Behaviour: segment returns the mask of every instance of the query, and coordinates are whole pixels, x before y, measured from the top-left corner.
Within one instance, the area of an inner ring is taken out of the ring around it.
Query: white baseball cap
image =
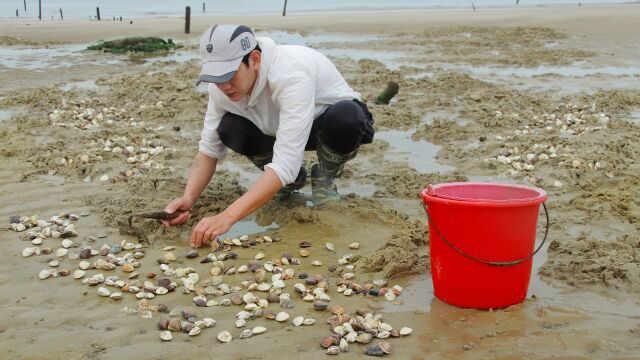
[[[247,26],[243,25],[232,25],[225,24],[221,25],[214,25],[208,28],[203,34],[200,41],[200,50],[202,69],[197,81],[196,86],[202,82],[223,83],[228,81],[232,78],[239,67],[243,57],[252,51],[256,47],[257,43],[252,30]]]

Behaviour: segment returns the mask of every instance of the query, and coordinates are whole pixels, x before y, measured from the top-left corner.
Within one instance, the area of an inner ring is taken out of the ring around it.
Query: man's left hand
[[[203,218],[194,228],[192,232],[191,243],[191,247],[198,248],[206,244],[211,240],[213,240],[229,231],[234,222],[230,218],[226,213],[221,213],[217,215]]]

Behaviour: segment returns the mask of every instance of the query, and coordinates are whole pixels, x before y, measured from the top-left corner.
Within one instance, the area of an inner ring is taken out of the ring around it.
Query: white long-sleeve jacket
[[[284,186],[294,181],[302,164],[304,151],[314,119],[318,116],[330,105],[342,100],[360,99],[360,94],[350,87],[329,59],[317,51],[307,47],[292,45],[276,45],[274,41],[268,38],[257,37],[257,40],[262,50],[262,59],[258,76],[251,94],[236,102],[231,101],[213,83],[208,86],[209,100],[199,147],[200,152],[213,158],[224,159],[227,149],[218,137],[217,128],[223,115],[228,111],[246,118],[252,122],[265,134],[276,137],[272,162],[265,166],[274,170]]]

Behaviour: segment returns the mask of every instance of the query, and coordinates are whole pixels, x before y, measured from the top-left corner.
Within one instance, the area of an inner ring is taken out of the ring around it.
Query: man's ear
[[[260,65],[261,61],[261,52],[256,50],[254,50],[250,55],[250,59],[252,62],[254,64],[258,66]]]

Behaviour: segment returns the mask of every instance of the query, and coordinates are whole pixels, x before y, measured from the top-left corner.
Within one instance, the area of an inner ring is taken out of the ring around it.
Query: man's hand
[[[186,211],[174,219],[170,220],[163,220],[161,221],[164,226],[167,227],[184,223],[184,222],[189,220],[191,216],[191,211],[193,207],[194,203],[184,197],[182,197],[173,200],[166,206],[164,210],[169,213],[173,213],[177,210],[181,210]]]
[[[191,247],[197,248],[207,244],[211,240],[215,239],[229,231],[234,222],[229,215],[223,213],[210,217],[205,217],[197,224],[192,232],[191,243]]]

